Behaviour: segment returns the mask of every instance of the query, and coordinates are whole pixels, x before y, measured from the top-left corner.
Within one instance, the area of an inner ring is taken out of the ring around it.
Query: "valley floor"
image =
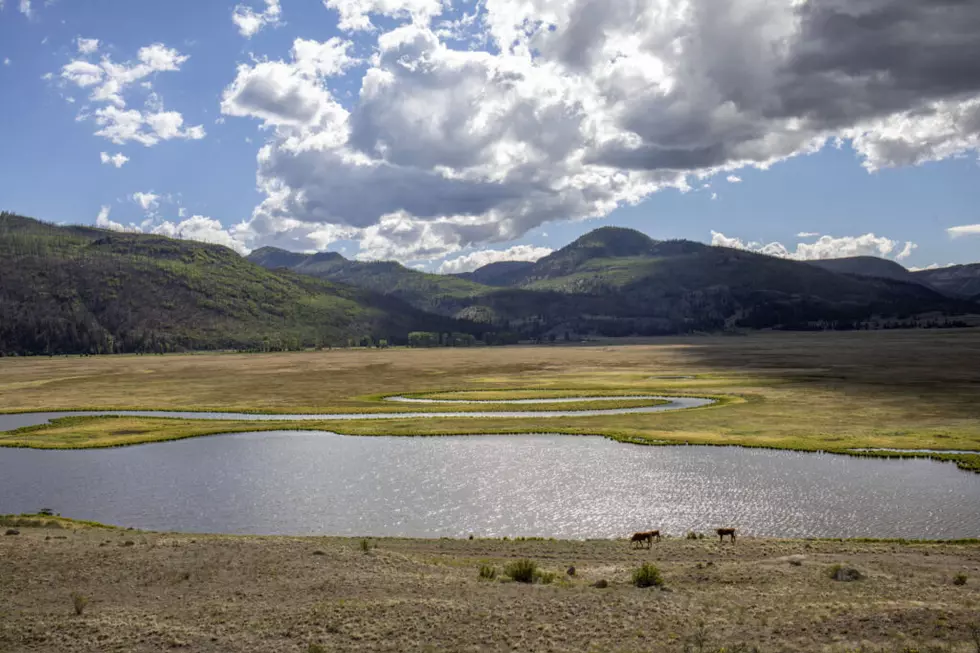
[[[26,651],[251,651],[316,653],[322,651],[754,651],[948,651],[977,653],[980,642],[980,544],[740,539],[735,546],[715,540],[668,539],[647,550],[631,550],[625,541],[370,539],[365,550],[361,539],[225,536],[149,533],[62,522],[63,528],[19,527],[19,535],[0,536],[0,650],[11,653]],[[501,579],[505,563],[525,557],[558,576],[551,584],[523,584]],[[632,571],[646,561],[660,567],[667,590],[635,588],[630,581]],[[865,578],[852,582],[833,581],[828,573],[837,563],[859,570]],[[479,580],[480,565],[494,565],[498,579]],[[608,589],[592,587],[597,580],[607,580]]]
[[[205,410],[292,413],[383,412],[406,410],[381,397],[408,394],[455,399],[492,399],[547,396],[654,395],[713,397],[719,401],[711,407],[654,414],[605,415],[567,419],[528,417],[517,420],[497,417],[277,422],[88,417],[69,417],[42,427],[0,433],[0,447],[75,448],[117,446],[221,433],[276,429],[319,429],[354,435],[420,435],[543,432],[595,434],[638,443],[731,445],[845,453],[857,448],[980,452],[980,328],[829,333],[756,333],[740,337],[713,336],[601,342],[587,345],[316,351],[269,354],[201,354],[154,356],[0,358],[0,412],[101,409]],[[980,454],[922,453],[917,455],[954,461],[962,468],[980,472]],[[412,410],[448,410],[445,405],[412,405]],[[880,456],[910,455],[878,451],[865,454]]]

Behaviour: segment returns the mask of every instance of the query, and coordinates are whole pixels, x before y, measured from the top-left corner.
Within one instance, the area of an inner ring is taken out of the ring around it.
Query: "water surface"
[[[61,451],[0,448],[0,513],[33,512],[46,506],[69,516],[149,529],[200,532],[393,536],[534,536],[576,538],[622,537],[636,530],[659,528],[672,535],[733,524],[746,534],[777,536],[955,538],[980,537],[980,475],[961,472],[954,465],[925,460],[892,460],[728,447],[651,447],[631,445],[591,436],[554,436],[351,437],[328,433],[278,431],[215,436],[113,449]]]
[[[320,413],[280,414],[225,412],[141,410],[58,411],[0,414],[0,432],[47,423],[53,419],[72,416],[104,416],[167,417],[172,418],[214,420],[295,421],[322,420],[372,420],[438,418],[443,417],[461,418],[474,417],[529,418],[581,417],[665,412],[683,409],[701,407],[715,403],[714,399],[694,397],[674,397],[651,395],[632,395],[613,397],[588,397],[517,399],[487,401],[395,397],[386,397],[387,401],[410,403],[441,404],[523,404],[570,403],[584,401],[639,400],[658,400],[666,403],[656,405],[624,408],[602,408],[575,410],[497,411],[419,412]]]

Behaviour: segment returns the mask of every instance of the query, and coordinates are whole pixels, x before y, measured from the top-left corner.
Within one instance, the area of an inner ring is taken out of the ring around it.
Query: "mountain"
[[[533,262],[521,261],[501,261],[485,265],[471,272],[454,274],[453,276],[480,284],[497,287],[512,285],[524,278],[525,274],[534,264]]]
[[[957,265],[941,268],[922,270],[911,273],[912,277],[916,280],[926,284],[948,295],[956,297],[974,297],[974,301],[978,301],[980,294],[980,264]]]
[[[338,253],[330,252],[306,255],[294,253],[271,247],[264,247],[254,251],[247,257],[249,261],[270,269],[285,268],[293,272],[360,287],[399,298],[422,310],[437,312],[446,315],[452,315],[468,307],[471,298],[490,291],[489,287],[450,275],[431,274],[407,268],[396,262],[390,261],[361,262],[348,260]]]
[[[746,328],[838,328],[871,321],[913,323],[916,315],[959,314],[978,309],[974,304],[946,297],[920,283],[852,273],[854,269],[891,268],[871,262],[842,263],[847,273],[805,263],[683,240],[657,241],[632,229],[601,227],[534,263],[516,262],[493,263],[470,273],[450,276],[426,274],[391,263],[357,263],[332,255],[329,263],[315,263],[315,256],[291,266],[291,270],[364,286],[399,297],[416,306],[448,315],[492,324],[494,329],[516,332],[531,339],[556,334],[646,335]],[[260,249],[251,260],[264,261],[271,256]],[[272,258],[287,260],[277,253]]]
[[[88,227],[60,227],[9,213],[0,213],[0,354],[53,353],[158,352],[186,349],[276,349],[345,344],[350,340],[389,338],[404,341],[412,330],[459,331],[470,327],[447,318],[424,313],[396,298],[367,290],[287,272],[273,272],[250,262],[226,247],[145,234],[119,233]]]
[[[852,257],[806,261],[811,265],[835,272],[842,273],[912,282],[917,280],[910,271],[900,264],[893,261],[871,256]]]

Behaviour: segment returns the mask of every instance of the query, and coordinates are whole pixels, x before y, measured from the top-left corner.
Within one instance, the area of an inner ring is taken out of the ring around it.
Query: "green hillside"
[[[449,275],[430,274],[407,268],[394,261],[361,262],[348,260],[338,253],[328,252],[306,255],[298,254],[271,247],[263,247],[251,253],[247,259],[269,269],[286,268],[294,272],[369,289],[382,294],[395,296],[420,309],[450,315],[470,305],[469,299],[491,291],[488,287]]]
[[[150,235],[111,232],[89,227],[59,227],[8,213],[0,213],[0,353],[160,352],[187,349],[275,349],[344,344],[367,337],[405,339],[412,330],[457,331],[462,329],[455,321],[427,314],[396,299],[359,288],[327,282],[303,275],[266,270],[225,247]]]

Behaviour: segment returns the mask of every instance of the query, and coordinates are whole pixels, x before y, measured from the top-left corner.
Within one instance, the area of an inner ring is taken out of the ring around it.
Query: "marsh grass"
[[[249,412],[302,412],[403,411],[406,407],[380,401],[385,395],[439,393],[448,398],[515,398],[536,393],[541,396],[657,394],[719,397],[719,405],[674,412],[579,418],[572,427],[558,427],[568,421],[539,417],[517,420],[502,418],[437,418],[372,422],[224,422],[152,418],[66,418],[54,424],[0,434],[0,446],[71,448],[115,446],[231,432],[292,429],[327,430],[354,435],[451,435],[535,432],[602,435],[625,442],[660,444],[715,444],[825,452],[886,458],[929,458],[952,462],[964,469],[980,472],[980,408],[974,400],[980,388],[971,370],[980,368],[980,330],[900,331],[866,333],[756,334],[741,338],[706,337],[660,339],[637,345],[309,352],[246,355],[230,354],[89,357],[9,358],[0,360],[0,412],[64,408],[209,409]],[[904,449],[977,450],[978,454],[850,452],[848,448],[887,447]],[[412,406],[413,411],[469,410],[471,405]],[[103,405],[91,406],[95,396]]]
[[[497,576],[497,571],[495,567],[490,565],[481,565],[479,569],[478,576],[479,580],[489,580],[487,581],[495,580]]]
[[[537,565],[534,561],[527,559],[522,559],[507,564],[504,569],[504,574],[512,580],[516,582],[527,583],[529,584],[534,582],[537,569]]]

